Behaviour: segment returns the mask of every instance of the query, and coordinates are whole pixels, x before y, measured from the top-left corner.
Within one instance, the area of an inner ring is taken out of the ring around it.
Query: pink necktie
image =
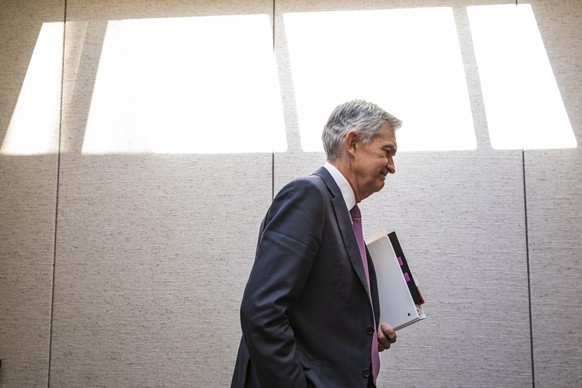
[[[365,243],[363,238],[363,234],[361,212],[357,204],[351,209],[350,213],[352,218],[353,226],[365,272],[366,279],[368,286],[368,290],[370,290],[370,285],[369,274],[366,251]],[[376,383],[376,379],[380,368],[380,362],[378,349],[377,328],[375,317],[375,314],[372,307],[372,311],[374,320],[374,332],[372,340],[372,347],[371,351],[372,361],[372,370],[373,382]],[[373,307],[371,296],[369,293],[370,303]]]

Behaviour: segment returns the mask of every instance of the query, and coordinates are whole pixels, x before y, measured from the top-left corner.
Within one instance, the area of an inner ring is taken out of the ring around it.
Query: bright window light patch
[[[463,62],[453,13],[450,7],[388,10],[288,13],[283,16],[294,84],[302,149],[306,151],[321,151],[321,130],[331,110],[338,104],[354,98],[362,98],[376,103],[403,120],[405,125],[398,135],[399,151],[472,150],[476,148],[476,139]]]
[[[56,153],[58,149],[58,137],[60,113],[62,65],[63,31],[63,23],[56,22],[42,24],[22,86],[0,152],[4,154],[19,155],[45,154]]]
[[[492,147],[496,149],[538,149],[577,148],[577,143],[536,22],[532,8],[529,4],[517,5],[471,6],[467,8],[478,66]]]
[[[273,53],[271,25],[268,15],[234,15],[202,17],[122,20],[108,22],[84,139],[83,154],[118,153],[234,153],[286,151],[286,140],[278,79]]]

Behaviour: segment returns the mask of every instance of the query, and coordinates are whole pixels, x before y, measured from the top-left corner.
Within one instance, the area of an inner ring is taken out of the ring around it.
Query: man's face
[[[355,185],[354,189],[358,203],[372,194],[381,190],[384,186],[387,175],[395,173],[394,157],[397,150],[397,145],[394,130],[385,122],[380,128],[376,136],[371,143],[365,143],[360,140],[357,140],[353,150],[353,159],[352,170],[354,174]]]

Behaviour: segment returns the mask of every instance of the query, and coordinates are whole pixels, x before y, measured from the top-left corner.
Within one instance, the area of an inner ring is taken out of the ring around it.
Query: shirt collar
[[[323,167],[327,169],[338,186],[341,192],[348,211],[352,209],[356,205],[356,201],[354,192],[346,178],[343,175],[337,168],[328,162],[326,162]]]

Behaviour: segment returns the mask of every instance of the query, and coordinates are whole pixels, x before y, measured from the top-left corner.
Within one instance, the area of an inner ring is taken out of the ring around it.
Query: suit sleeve
[[[243,297],[241,308],[241,324],[244,338],[250,353],[252,363],[263,386],[292,387],[307,387],[307,381],[301,364],[296,353],[296,344],[293,329],[290,324],[288,312],[299,299],[318,251],[324,225],[324,198],[316,185],[305,180],[299,180],[291,183],[282,189],[274,200],[263,222],[259,238],[255,260]]]

